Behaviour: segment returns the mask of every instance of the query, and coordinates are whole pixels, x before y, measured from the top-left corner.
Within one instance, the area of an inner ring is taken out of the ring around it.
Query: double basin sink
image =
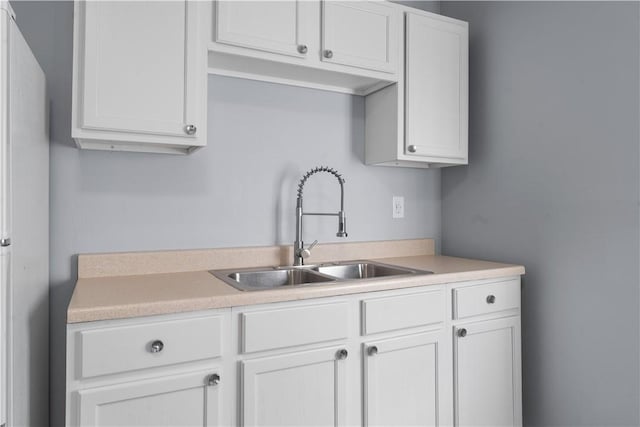
[[[432,272],[391,265],[370,261],[349,261],[346,262],[295,267],[282,267],[223,270],[211,271],[216,277],[236,288],[243,291],[253,291],[275,289],[283,287],[310,285],[333,284],[345,281],[395,276],[431,274]]]

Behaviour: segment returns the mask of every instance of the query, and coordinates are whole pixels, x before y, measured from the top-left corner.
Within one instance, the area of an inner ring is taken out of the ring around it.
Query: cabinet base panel
[[[469,163],[466,161],[459,163],[441,163],[440,161],[434,160],[432,162],[426,161],[394,160],[396,161],[372,162],[366,162],[367,165],[372,166],[402,167],[419,168],[439,168],[453,166],[463,166]]]
[[[308,88],[365,96],[393,83],[395,78],[390,75],[388,80],[378,78],[318,69],[302,65],[298,65],[282,62],[269,61],[248,56],[244,56],[215,51],[210,46],[208,73],[226,76]]]
[[[82,149],[106,151],[120,151],[146,153],[187,155],[203,147],[199,146],[168,145],[166,144],[140,143],[125,142],[119,141],[99,140],[75,138],[74,140],[78,148]]]

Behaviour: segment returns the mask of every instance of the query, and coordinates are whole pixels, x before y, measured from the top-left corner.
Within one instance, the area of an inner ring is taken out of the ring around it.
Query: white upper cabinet
[[[406,9],[405,13],[403,65],[403,78],[396,84],[369,95],[366,100],[366,163],[389,166],[423,167],[437,167],[468,164],[468,23],[434,14]]]
[[[467,27],[407,12],[406,19],[406,82],[405,94],[406,99],[405,142],[406,154],[410,156],[438,157],[445,159],[459,159],[461,163],[466,163],[467,155],[467,122],[468,100],[467,88],[468,76],[468,40]]]
[[[380,2],[330,1],[322,1],[322,61],[390,73],[397,73],[397,64],[399,29],[401,14],[400,10],[392,5]]]
[[[209,45],[209,73],[219,74],[355,94],[365,95],[397,81],[397,73],[401,34],[401,12],[397,5],[385,2],[367,1],[348,2],[311,0],[258,1],[237,1],[223,0],[213,2],[211,41]]]
[[[306,18],[309,13],[309,3],[304,1],[291,0],[289,1],[221,1],[214,3],[217,8],[214,40],[220,43],[303,59],[308,58],[309,50],[309,44],[313,42],[307,33],[311,24]]]
[[[206,144],[206,74],[204,42],[198,2],[182,1],[132,2],[111,2],[77,1],[75,7],[73,104],[73,137],[81,148],[184,153]]]
[[[75,0],[72,115],[72,136],[80,148],[171,153],[187,153],[206,145],[207,73],[366,96],[365,118],[366,146],[365,163],[373,165],[420,167],[441,167],[468,163],[468,23],[386,1],[290,0],[241,1],[237,0],[97,1]]]

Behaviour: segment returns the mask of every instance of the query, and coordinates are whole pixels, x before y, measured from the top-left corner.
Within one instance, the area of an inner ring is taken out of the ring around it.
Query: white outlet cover
[[[392,214],[392,218],[404,218],[404,197],[402,196],[393,196],[392,199],[393,207]]]

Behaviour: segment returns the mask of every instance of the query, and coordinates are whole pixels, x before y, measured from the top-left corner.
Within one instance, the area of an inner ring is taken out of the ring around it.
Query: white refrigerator
[[[0,266],[0,423],[14,427],[48,425],[49,327],[48,310],[49,290],[49,164],[48,107],[44,74],[16,25],[15,16],[8,2],[0,1]]]

